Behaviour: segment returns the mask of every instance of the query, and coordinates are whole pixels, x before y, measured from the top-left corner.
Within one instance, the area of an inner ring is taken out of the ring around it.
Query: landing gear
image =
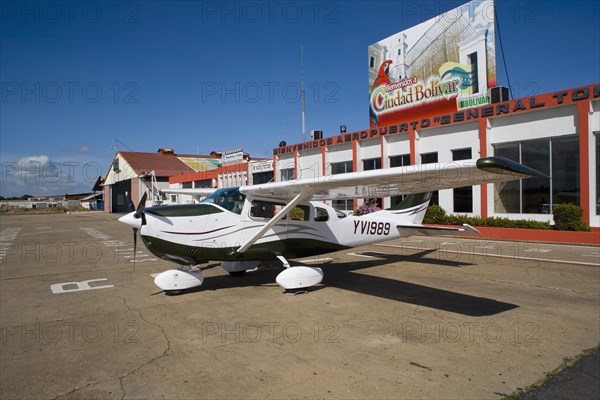
[[[289,293],[299,294],[299,289],[301,289],[316,285],[322,282],[323,274],[321,268],[314,267],[300,266],[291,267],[288,261],[282,256],[276,257],[282,262],[285,268],[277,277],[276,281],[282,288],[286,289],[286,294]]]
[[[222,268],[226,270],[231,276],[237,276],[235,277],[243,276],[247,270],[252,270],[258,268],[260,264],[260,261],[221,261]]]
[[[180,293],[185,290],[201,286],[203,282],[203,275],[201,269],[195,269],[188,271],[181,269],[171,269],[160,274],[155,277],[154,283],[168,295],[175,295]]]

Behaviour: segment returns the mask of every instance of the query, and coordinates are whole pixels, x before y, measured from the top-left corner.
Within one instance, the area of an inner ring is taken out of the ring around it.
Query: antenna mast
[[[304,68],[303,45],[301,45],[301,91],[302,113],[302,134],[303,142],[307,141],[306,140],[305,121],[305,100],[304,79]]]

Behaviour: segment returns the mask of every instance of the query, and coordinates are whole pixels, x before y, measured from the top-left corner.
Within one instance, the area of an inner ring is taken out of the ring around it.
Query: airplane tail
[[[467,236],[480,235],[480,232],[466,223],[461,227],[424,226],[422,223],[430,201],[432,193],[428,192],[426,193],[414,194],[407,196],[401,203],[383,211],[398,217],[404,221],[396,224],[396,228],[400,231],[402,236],[410,236],[418,233],[423,235],[430,236],[450,235],[455,236]]]
[[[397,216],[403,216],[408,223],[421,224],[423,220],[432,195],[431,191],[426,193],[411,194],[405,197],[403,201],[396,205],[385,210],[385,211]]]

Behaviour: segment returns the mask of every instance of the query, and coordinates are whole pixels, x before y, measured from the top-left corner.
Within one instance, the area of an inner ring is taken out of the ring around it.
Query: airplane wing
[[[465,160],[441,163],[416,165],[324,176],[320,177],[278,182],[241,187],[239,191],[246,195],[263,196],[281,199],[288,201],[303,193],[304,199],[315,200],[366,198],[395,196],[405,194],[419,193],[487,183],[494,183],[532,177],[548,177],[542,173],[511,160],[497,157],[489,157],[476,160]]]
[[[240,192],[247,195],[258,196],[281,199],[287,202],[286,206],[259,231],[238,248],[237,253],[243,253],[258,240],[290,210],[301,201],[383,197],[425,192],[488,183],[508,181],[535,176],[548,177],[535,170],[510,160],[497,157],[488,157],[475,160],[464,160],[452,162],[409,166],[325,176],[321,177],[239,187]],[[460,228],[432,227],[417,225],[401,225],[397,229],[406,229],[426,235],[463,234],[478,234],[479,232],[468,226]]]
[[[198,197],[206,197],[218,189],[212,188],[195,188],[197,189],[189,188],[187,189],[169,188],[159,190],[161,193],[170,194],[175,194],[188,195]]]

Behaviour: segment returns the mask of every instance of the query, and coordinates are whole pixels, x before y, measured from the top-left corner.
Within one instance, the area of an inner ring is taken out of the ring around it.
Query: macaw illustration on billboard
[[[389,125],[405,120],[441,114],[489,103],[488,89],[496,86],[494,0],[474,0],[369,46],[369,114],[371,127]]]

